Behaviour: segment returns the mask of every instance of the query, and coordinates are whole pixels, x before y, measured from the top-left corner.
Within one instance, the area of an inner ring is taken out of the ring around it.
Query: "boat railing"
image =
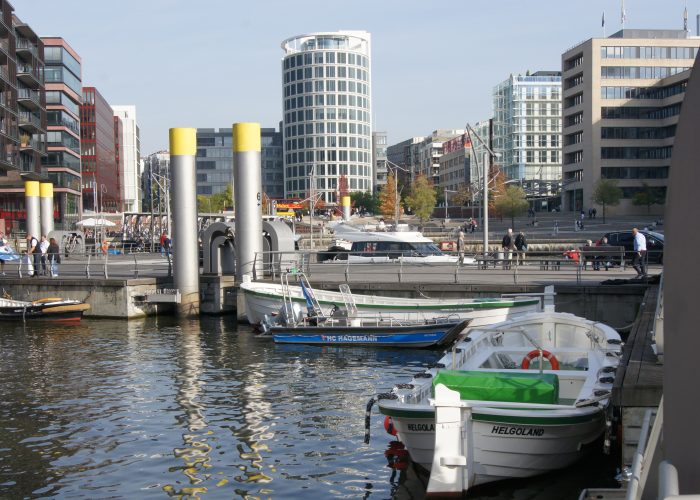
[[[605,266],[592,257],[573,252],[570,257],[560,251],[512,252],[508,255],[501,252],[473,256],[472,263],[415,261],[407,257],[387,258],[386,252],[378,253],[374,261],[363,251],[364,261],[358,262],[349,258],[354,253],[346,252],[297,250],[289,251],[260,252],[256,257],[256,262],[263,262],[262,275],[257,278],[277,280],[280,274],[294,267],[300,269],[310,278],[317,275],[322,276],[325,281],[341,283],[363,283],[393,280],[399,283],[412,283],[428,281],[432,283],[456,283],[493,282],[519,284],[546,280],[553,283],[573,283],[599,282],[604,280],[634,278],[637,274],[623,262],[612,262]],[[661,271],[661,265],[650,265],[650,275]]]

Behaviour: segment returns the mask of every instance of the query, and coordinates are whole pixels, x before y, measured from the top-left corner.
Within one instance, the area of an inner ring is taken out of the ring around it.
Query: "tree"
[[[461,206],[465,206],[474,199],[474,194],[471,185],[463,184],[458,187],[457,193],[454,194],[452,199],[454,203]]]
[[[419,175],[411,184],[411,191],[410,195],[406,197],[406,203],[411,207],[413,211],[419,218],[422,224],[428,220],[435,206],[437,197],[432,182],[423,175]]]
[[[495,206],[498,213],[502,216],[506,216],[511,218],[511,226],[514,230],[514,218],[519,215],[525,212],[529,205],[526,196],[525,192],[522,187],[516,186],[507,186],[503,194],[495,198]]]
[[[378,207],[378,202],[377,197],[370,192],[361,192],[357,191],[350,194],[351,200],[356,207],[364,207],[368,212],[373,213],[377,213]]]
[[[212,210],[217,212],[224,211],[228,209],[233,210],[233,198],[232,187],[228,183],[224,191],[211,195]]]
[[[504,213],[499,210],[499,206],[496,204],[496,200],[506,195],[505,173],[498,171],[493,177],[493,187],[489,188],[489,212],[493,217],[498,216],[502,221]]]
[[[603,209],[603,223],[605,223],[606,215],[606,205],[615,206],[619,204],[622,197],[622,191],[618,186],[616,181],[608,179],[601,179],[596,184],[593,192],[592,201],[597,204],[602,205]]]
[[[385,219],[394,219],[397,213],[396,210],[397,208],[396,181],[394,174],[390,173],[387,178],[387,181],[385,185],[379,193],[379,214],[380,212]]]
[[[647,206],[647,214],[649,214],[651,205],[656,204],[663,204],[665,201],[664,193],[660,193],[658,188],[653,188],[646,183],[642,183],[642,189],[633,196],[633,204],[636,206]]]

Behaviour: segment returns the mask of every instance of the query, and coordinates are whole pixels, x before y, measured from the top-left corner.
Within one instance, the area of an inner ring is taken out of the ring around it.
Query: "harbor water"
[[[227,318],[204,318],[192,321],[156,318],[139,321],[84,320],[79,326],[0,324],[0,498],[282,498],[423,498],[426,478],[417,475],[411,466],[400,472],[387,466],[386,451],[392,438],[382,429],[382,417],[374,409],[370,445],[363,444],[365,404],[372,395],[389,390],[394,383],[405,381],[441,356],[440,351],[280,346]],[[610,486],[610,463],[596,454],[578,467],[540,478],[492,485],[469,494],[469,498],[576,498],[581,487]]]

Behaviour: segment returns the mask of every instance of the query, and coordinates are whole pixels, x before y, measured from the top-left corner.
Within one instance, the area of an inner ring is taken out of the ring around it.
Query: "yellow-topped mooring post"
[[[234,183],[235,221],[236,273],[237,280],[242,281],[244,275],[250,275],[253,279],[261,277],[262,267],[262,195],[261,172],[261,129],[259,123],[234,123],[233,128],[233,175]]]
[[[172,235],[169,235],[172,242],[174,285],[180,292],[180,302],[177,306],[178,315],[183,317],[199,315],[200,304],[199,293],[199,259],[197,213],[195,156],[196,152],[196,128],[170,128],[170,160],[172,212]]]
[[[40,185],[40,203],[41,221],[40,225],[41,229],[41,234],[48,236],[50,232],[54,230],[54,206],[53,183],[43,182]]]
[[[28,180],[25,183],[25,202],[26,214],[27,234],[34,236],[39,239],[41,235],[40,212],[40,182]]]
[[[343,220],[346,221],[350,220],[351,215],[350,211],[351,207],[351,197],[349,196],[342,196],[341,201],[342,210],[343,216]]]

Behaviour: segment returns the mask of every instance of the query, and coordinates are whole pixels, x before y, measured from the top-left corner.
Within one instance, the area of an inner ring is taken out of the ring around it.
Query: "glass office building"
[[[197,133],[196,174],[198,195],[210,195],[224,192],[227,186],[232,186],[233,178],[232,145],[232,128],[226,128],[217,129],[211,128],[198,128]],[[283,182],[282,138],[280,132],[272,128],[261,128],[261,177],[263,192],[271,198],[280,198],[284,197]]]
[[[308,33],[287,39],[281,44],[284,54],[282,63],[283,81],[283,120],[285,197],[305,198],[316,192],[326,203],[337,204],[341,177],[346,177],[349,191],[371,191],[373,187],[371,109],[371,96],[370,33],[358,31]]]

